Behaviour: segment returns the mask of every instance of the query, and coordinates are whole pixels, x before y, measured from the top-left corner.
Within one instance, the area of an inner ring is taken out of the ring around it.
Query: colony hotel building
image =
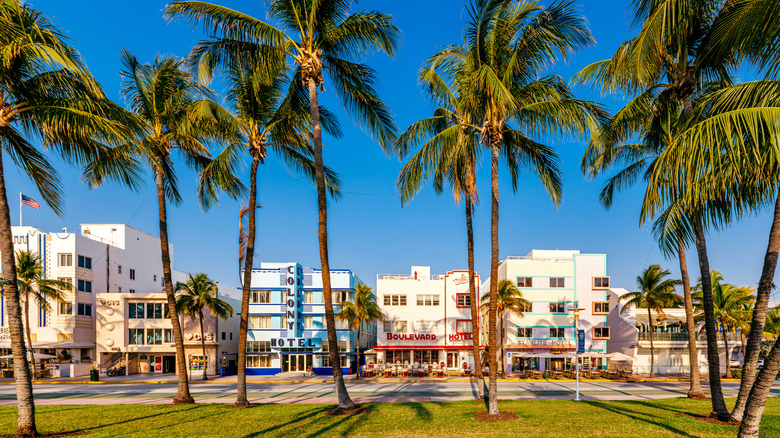
[[[410,275],[377,275],[377,298],[386,318],[385,323],[378,328],[376,349],[378,362],[401,365],[408,363],[444,363],[447,369],[462,369],[464,363],[473,365],[472,335],[468,271],[456,270],[431,278],[430,266],[412,266]],[[475,284],[479,298],[479,277],[475,276]]]
[[[285,372],[303,372],[309,370],[317,374],[332,374],[328,346],[321,270],[303,267],[296,262],[286,263],[261,263],[259,268],[252,269],[252,287],[249,303],[246,373],[250,375],[270,375]],[[358,278],[349,270],[331,269],[330,273],[334,313],[338,312],[342,301],[353,300]],[[349,373],[356,363],[356,333],[350,331],[345,323],[337,321],[336,327],[342,372]],[[375,328],[367,327],[362,332],[361,339],[362,351],[372,345],[375,337]]]
[[[592,358],[585,361],[582,366],[606,367],[606,359],[598,356],[607,353],[607,343],[611,336],[608,316],[617,304],[609,301],[610,278],[607,274],[606,254],[582,254],[576,250],[533,250],[525,257],[508,257],[498,265],[498,278],[511,280],[531,303],[522,317],[513,312],[505,312],[503,323],[505,329],[504,346],[506,371],[521,369],[547,370],[569,368],[573,360],[563,355],[576,352],[577,347],[574,316],[570,309],[580,308],[579,329],[585,332],[585,355],[592,354]],[[490,278],[482,285],[483,291],[488,291]]]
[[[129,373],[160,372],[174,372],[174,350],[170,323],[167,316],[160,252],[160,242],[158,238],[123,224],[82,224],[79,232],[63,232],[45,233],[33,227],[12,227],[15,250],[33,251],[40,255],[46,277],[71,283],[74,290],[64,292],[62,301],[51,301],[42,307],[31,302],[28,318],[31,327],[32,347],[35,351],[55,355],[66,350],[72,357],[73,365],[61,368],[63,377],[85,375],[93,368],[104,370],[109,366],[126,365]],[[229,332],[237,330],[238,318],[233,322],[214,321],[213,315],[207,314],[205,323],[209,368],[213,373],[218,371],[217,359],[231,355],[235,363],[237,338],[232,346]],[[185,348],[192,357],[195,370],[203,369],[199,325],[188,317],[183,317]],[[0,297],[0,351],[10,355],[10,338],[4,300]],[[185,281],[185,273],[173,270],[173,281]],[[174,252],[172,243],[170,249],[172,265]],[[235,300],[230,304],[237,308]]]

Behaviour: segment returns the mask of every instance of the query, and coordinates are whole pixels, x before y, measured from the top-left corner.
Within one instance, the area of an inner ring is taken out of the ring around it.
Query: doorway
[[[163,356],[162,359],[162,372],[165,373],[174,373],[176,365],[175,356]]]
[[[282,372],[305,372],[308,368],[312,366],[312,355],[298,354],[292,354],[288,355],[282,355]]]
[[[447,352],[447,368],[456,368],[456,369],[460,368],[459,363],[459,352]]]

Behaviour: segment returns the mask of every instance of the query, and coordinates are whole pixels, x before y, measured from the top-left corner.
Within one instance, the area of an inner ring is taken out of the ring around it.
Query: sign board
[[[318,338],[272,338],[270,341],[272,349],[287,348],[322,348],[322,339]]]
[[[580,354],[585,352],[585,331],[583,330],[578,330],[577,335],[577,353],[581,353]]]

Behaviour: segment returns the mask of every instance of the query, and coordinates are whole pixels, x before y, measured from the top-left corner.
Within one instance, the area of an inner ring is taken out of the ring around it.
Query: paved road
[[[36,404],[146,404],[169,403],[176,391],[176,384],[150,384],[146,383],[122,384],[49,384],[42,383],[34,385]],[[476,395],[476,388],[473,382],[416,382],[412,383],[348,382],[349,394],[358,402],[385,401],[418,401],[463,400],[473,399]],[[688,386],[687,382],[660,382],[634,383],[605,381],[580,383],[582,398],[588,400],[611,400],[648,399],[678,397],[686,393]],[[253,383],[248,385],[250,401],[258,403],[336,403],[333,383],[317,382],[291,383]],[[556,382],[499,382],[499,399],[573,399],[575,383],[566,381]],[[198,402],[229,403],[235,400],[235,384],[228,382],[191,384],[191,391]],[[0,406],[11,406],[15,404],[15,389],[13,385],[0,385]],[[739,384],[735,382],[724,382],[723,386],[726,397],[736,397]],[[780,396],[780,384],[776,384],[772,392],[772,396]],[[706,381],[702,385],[706,390]]]

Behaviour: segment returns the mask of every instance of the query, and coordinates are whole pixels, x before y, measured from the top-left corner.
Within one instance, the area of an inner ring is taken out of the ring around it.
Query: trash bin
[[[91,369],[93,370],[90,370],[90,380],[91,382],[95,382],[99,381],[99,371],[95,369]]]

